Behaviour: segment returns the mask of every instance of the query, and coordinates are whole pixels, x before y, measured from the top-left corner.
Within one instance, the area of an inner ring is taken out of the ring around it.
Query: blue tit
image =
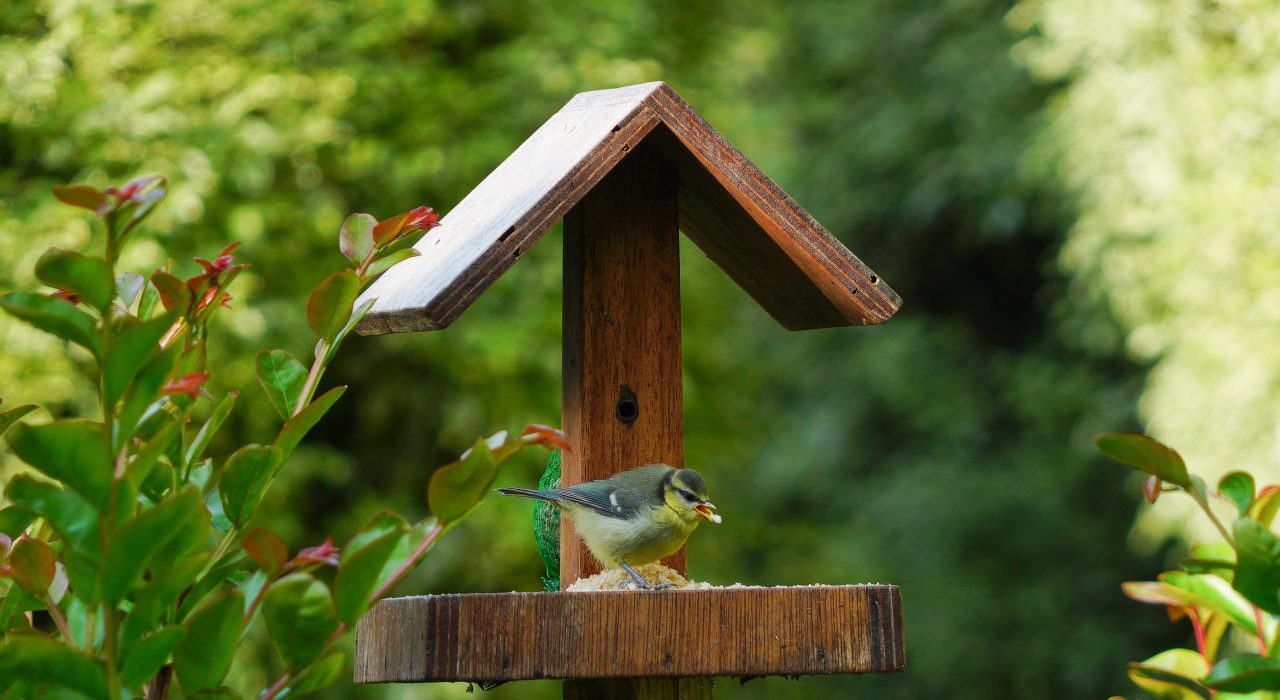
[[[716,523],[721,521],[708,497],[708,485],[696,471],[662,464],[651,464],[623,471],[607,479],[592,481],[552,490],[536,490],[516,488],[499,488],[499,493],[537,499],[553,503],[573,519],[575,528],[592,554],[606,568],[622,567],[640,587],[648,589],[669,587],[651,584],[638,575],[632,567],[655,561],[676,552],[703,519]]]

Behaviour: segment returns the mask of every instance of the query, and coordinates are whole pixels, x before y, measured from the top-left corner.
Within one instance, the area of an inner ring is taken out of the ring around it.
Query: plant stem
[[[322,339],[316,350],[315,357],[290,418],[295,417],[309,405],[318,385],[321,376],[325,368],[325,358],[328,353],[328,342]]]
[[[1198,651],[1208,664],[1210,662],[1206,653],[1206,643],[1203,624],[1202,624],[1198,614],[1198,610],[1196,606],[1191,606],[1188,610],[1189,616],[1193,625]]]
[[[1259,652],[1262,656],[1267,654],[1267,648],[1265,638],[1264,624],[1261,610],[1256,604],[1253,608],[1257,637],[1259,648]]]
[[[259,695],[259,700],[272,700],[287,684],[291,676],[289,672],[286,672],[279,677],[266,689]]]
[[[80,648],[70,631],[67,621],[65,617],[50,595],[46,592],[44,602],[48,611],[56,626],[66,643],[73,648]]]
[[[1230,532],[1218,518],[1215,514],[1207,501],[1194,492],[1190,492],[1193,498],[1206,514],[1228,543],[1234,547],[1234,539]]]
[[[371,604],[375,603],[387,595],[391,589],[401,581],[419,562],[429,548],[444,530],[444,524],[438,520],[425,537],[423,541],[413,553],[387,581],[373,593],[370,599]]]
[[[104,633],[104,651],[109,699],[120,697],[119,679],[117,671],[117,652],[118,622],[117,612],[112,604],[108,604],[104,602],[103,607]]]

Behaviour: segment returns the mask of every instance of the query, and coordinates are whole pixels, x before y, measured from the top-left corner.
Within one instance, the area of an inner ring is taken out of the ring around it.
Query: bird
[[[650,563],[676,552],[704,519],[718,524],[722,521],[710,499],[708,487],[702,476],[692,469],[679,469],[666,464],[648,464],[622,471],[608,478],[550,490],[499,488],[498,493],[546,501],[555,505],[572,518],[576,529],[587,547],[604,568],[623,568],[639,587],[646,589],[668,588],[672,584],[653,584],[642,578],[632,567]]]

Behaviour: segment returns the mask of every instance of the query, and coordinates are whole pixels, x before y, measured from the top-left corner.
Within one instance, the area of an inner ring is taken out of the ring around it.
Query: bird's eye
[[[696,495],[691,492],[684,490],[679,490],[678,492],[682,499],[686,502],[691,504],[699,501]]]

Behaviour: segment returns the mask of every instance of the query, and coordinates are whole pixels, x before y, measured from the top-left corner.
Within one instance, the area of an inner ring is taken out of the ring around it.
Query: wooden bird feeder
[[[556,222],[564,217],[563,426],[573,449],[563,455],[562,484],[598,479],[646,462],[683,465],[683,438],[678,234],[681,230],[781,324],[791,330],[884,323],[899,307],[901,298],[662,82],[578,94],[541,127],[415,245],[423,254],[394,266],[357,301],[378,300],[356,330],[363,335],[444,329]],[[801,587],[574,593],[500,593],[433,595],[383,600],[357,626],[356,682],[565,680],[565,697],[711,697],[710,677],[882,672],[903,670],[905,658],[900,592],[892,584]],[[561,586],[600,569],[565,519],[561,531]],[[663,562],[685,573],[683,550]]]

